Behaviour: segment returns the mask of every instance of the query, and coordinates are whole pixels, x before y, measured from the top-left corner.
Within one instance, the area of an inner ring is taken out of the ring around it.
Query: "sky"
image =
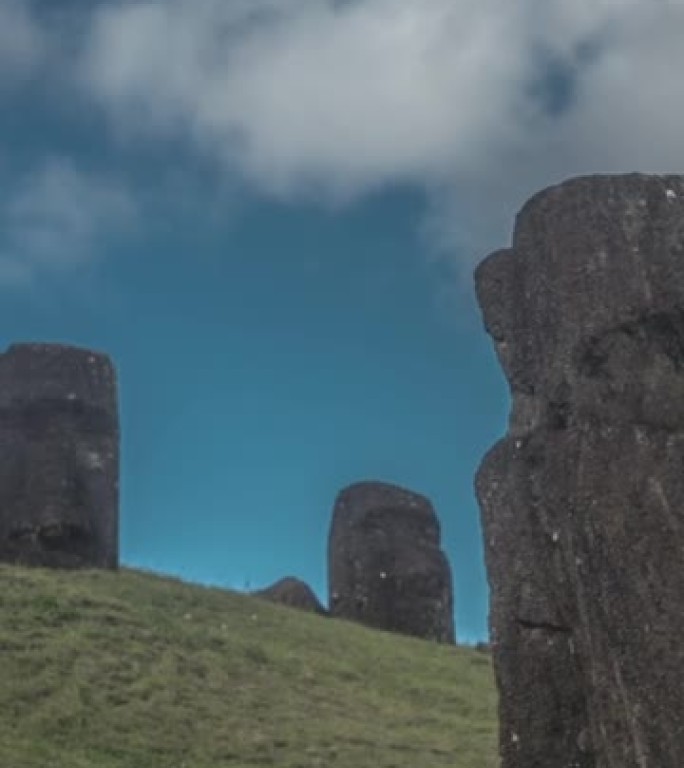
[[[515,215],[530,194],[572,176],[593,173],[681,173],[684,126],[684,1],[676,0],[193,0],[0,0],[0,348],[19,341],[55,341],[93,348],[110,354],[118,370],[121,423],[121,563],[233,589],[258,589],[288,574],[304,579],[326,603],[326,540],[335,496],[346,484],[367,478],[393,482],[429,496],[435,506],[454,577],[456,633],[461,643],[487,638],[487,585],[473,475],[484,453],[505,432],[509,395],[474,299],[471,270],[488,253],[509,243]]]

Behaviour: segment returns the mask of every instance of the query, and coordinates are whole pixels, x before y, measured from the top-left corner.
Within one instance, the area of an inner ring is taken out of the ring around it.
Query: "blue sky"
[[[684,106],[682,35],[684,10],[680,3],[633,0],[524,0],[515,4],[499,0],[158,0],[145,2],[0,0],[0,342],[61,340],[110,353],[119,372],[122,437],[121,555],[123,563],[235,588],[259,588],[287,574],[303,578],[325,599],[325,549],[334,496],[344,485],[364,478],[397,482],[429,496],[436,507],[454,574],[457,635],[470,643],[486,636],[487,588],[472,477],[483,453],[504,432],[509,396],[473,299],[471,270],[489,251],[508,244],[515,214],[529,194],[572,175],[599,172],[680,172]]]

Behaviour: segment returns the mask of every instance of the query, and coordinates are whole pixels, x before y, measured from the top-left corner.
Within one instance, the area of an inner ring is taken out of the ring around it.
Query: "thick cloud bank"
[[[427,189],[433,202],[428,228],[445,249],[458,244],[486,246],[488,228],[496,239],[522,197],[542,185],[579,171],[679,170],[684,116],[684,82],[676,74],[684,69],[684,3],[647,0],[525,0],[359,0],[343,3],[308,0],[221,2],[210,0],[169,0],[160,2],[106,4],[95,16],[86,57],[89,84],[95,97],[118,117],[143,131],[187,135],[203,151],[211,151],[267,193],[286,198],[320,198],[337,203],[390,183],[416,183]]]
[[[308,200],[335,206],[394,183],[416,185],[425,191],[428,204],[423,231],[435,251],[455,255],[465,265],[507,238],[515,211],[529,193],[571,175],[590,172],[681,171],[684,128],[684,4],[679,0],[413,0],[153,0],[143,2],[105,0],[90,6],[74,4],[71,12],[80,14],[78,38],[64,48],[65,65],[83,90],[129,141],[179,139],[201,158],[247,181],[259,193],[290,201]],[[50,33],[37,14],[32,23],[11,1],[7,6],[19,32],[15,44],[0,35],[0,61],[11,60],[19,67],[37,66],[42,38]]]

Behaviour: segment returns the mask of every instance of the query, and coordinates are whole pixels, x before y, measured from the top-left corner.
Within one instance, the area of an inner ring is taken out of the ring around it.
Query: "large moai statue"
[[[495,672],[500,698],[500,749],[503,768],[680,768],[684,763],[684,176],[631,175],[579,177],[543,191],[527,202],[517,218],[511,248],[493,253],[476,269],[475,282],[485,322],[510,386],[512,405],[507,434],[485,457],[475,480],[483,521],[487,570],[491,590],[490,627]]]
[[[93,567],[116,568],[118,564],[118,509],[119,431],[115,369],[108,357],[90,350],[55,344],[31,344],[13,344],[0,358],[0,561],[50,567]]]
[[[454,643],[453,602],[451,570],[447,558],[440,548],[440,525],[431,504],[426,497],[387,483],[366,481],[354,484],[341,491],[335,502],[328,547],[329,591],[329,609],[332,616],[356,621],[372,627],[446,643]]]

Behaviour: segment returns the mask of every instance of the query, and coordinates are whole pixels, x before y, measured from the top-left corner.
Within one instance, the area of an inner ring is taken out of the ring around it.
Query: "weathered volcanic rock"
[[[276,603],[323,615],[327,614],[325,608],[321,605],[312,589],[304,582],[296,578],[287,577],[278,581],[266,588],[253,593],[254,595]]]
[[[454,643],[452,578],[448,560],[440,548],[440,531],[439,522],[428,499],[410,491],[390,484],[368,481],[352,485],[343,490],[336,499],[328,543],[329,607],[331,615],[360,622],[372,627],[448,643]]]
[[[487,567],[491,591],[490,629],[500,702],[502,768],[680,768],[684,756],[684,177],[632,175],[576,178],[537,194],[524,207],[517,218],[512,248],[491,254],[476,270],[476,286],[485,321],[511,388],[512,406],[507,434],[486,456],[475,479],[482,515]]]
[[[0,561],[52,567],[97,567],[116,568],[118,564],[118,505],[119,431],[115,371],[108,357],[89,350],[55,344],[15,344],[0,356]]]

